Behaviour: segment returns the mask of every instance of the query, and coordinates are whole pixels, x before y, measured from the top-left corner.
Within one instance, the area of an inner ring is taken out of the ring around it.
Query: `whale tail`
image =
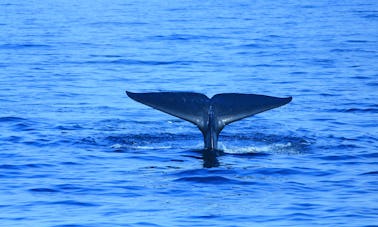
[[[292,97],[285,98],[281,98],[269,96],[252,94],[227,93],[217,94],[210,99],[203,94],[188,92],[163,92],[135,93],[126,91],[127,95],[134,100],[166,113],[190,122],[196,125],[201,131],[204,136],[206,149],[216,149],[217,138],[222,129],[227,125],[231,123],[271,109],[279,107],[288,103],[292,100]]]

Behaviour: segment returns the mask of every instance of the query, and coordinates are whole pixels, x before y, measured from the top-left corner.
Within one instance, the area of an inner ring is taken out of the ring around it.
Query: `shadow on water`
[[[204,168],[210,168],[219,167],[220,165],[218,158],[220,156],[221,156],[225,155],[225,152],[222,150],[208,150],[204,149],[202,150],[198,150],[196,151],[202,153],[203,165]],[[240,156],[268,156],[271,154],[261,152],[259,153],[247,153],[231,154],[227,154],[227,155]]]
[[[219,167],[220,165],[220,164],[217,157],[223,154],[223,151],[219,150],[210,150],[204,149],[203,151],[202,149],[203,166],[204,168],[208,168]]]
[[[194,152],[199,154],[202,156],[192,155],[183,155],[181,156],[188,157],[198,159],[202,159],[203,161],[203,166],[204,168],[208,168],[219,167],[220,165],[220,161],[219,163],[218,157],[224,154],[225,153],[221,150],[200,149],[199,149],[194,149],[196,150],[188,150],[188,152],[192,153]]]

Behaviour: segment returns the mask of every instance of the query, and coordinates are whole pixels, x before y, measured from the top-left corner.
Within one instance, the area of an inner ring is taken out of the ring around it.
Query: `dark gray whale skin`
[[[203,94],[190,92],[161,92],[135,93],[127,91],[125,92],[131,99],[161,111],[190,122],[196,125],[203,134],[204,142],[204,150],[209,151],[206,153],[213,153],[217,156],[220,152],[217,147],[218,137],[223,128],[230,123],[240,120],[271,109],[279,107],[288,103],[292,100],[293,97],[281,98],[263,95],[252,94],[226,93],[217,94],[210,98]]]

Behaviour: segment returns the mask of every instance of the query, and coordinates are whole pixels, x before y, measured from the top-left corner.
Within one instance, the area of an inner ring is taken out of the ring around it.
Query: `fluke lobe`
[[[227,93],[217,94],[210,98],[203,94],[190,92],[161,92],[135,93],[126,91],[127,95],[134,100],[143,104],[190,122],[196,125],[202,133],[204,138],[204,150],[217,150],[218,137],[223,128],[230,123],[240,120],[271,109],[279,107],[288,103],[292,100],[293,97],[281,98],[263,95],[251,94]]]

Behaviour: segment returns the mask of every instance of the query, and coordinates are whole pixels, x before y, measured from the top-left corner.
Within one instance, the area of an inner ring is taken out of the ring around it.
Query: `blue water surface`
[[[120,1],[4,1],[0,5],[0,226],[378,226],[378,100],[378,2],[356,0],[350,1],[248,1],[244,0],[228,1]],[[221,133],[219,142],[226,155],[219,157],[219,167],[204,168],[200,150],[203,146],[202,135],[194,125],[136,103],[125,95],[125,89],[136,92],[155,91],[193,91],[211,95],[228,92],[253,93],[282,97],[294,96],[290,104],[229,125]]]

